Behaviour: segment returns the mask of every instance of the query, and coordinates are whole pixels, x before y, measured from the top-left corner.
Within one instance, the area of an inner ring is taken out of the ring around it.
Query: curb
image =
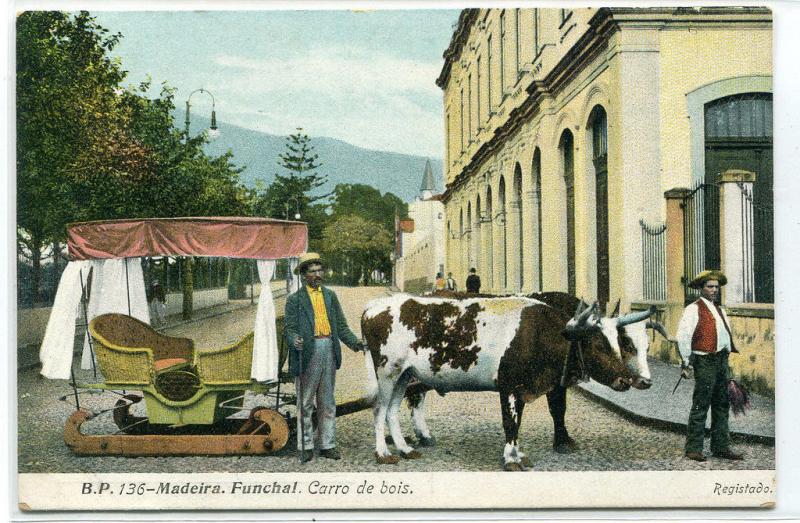
[[[673,432],[686,435],[686,425],[681,423],[651,417],[634,413],[607,399],[592,393],[578,386],[573,389],[578,390],[583,396],[601,405],[611,411],[636,424]],[[775,447],[775,436],[765,436],[735,431],[730,431],[731,440],[744,443],[755,443],[767,445]],[[706,437],[710,436],[710,429],[705,428]]]

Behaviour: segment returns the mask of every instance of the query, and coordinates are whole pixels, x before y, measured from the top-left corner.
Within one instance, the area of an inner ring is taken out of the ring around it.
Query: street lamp
[[[190,127],[190,98],[196,93],[204,93],[209,95],[212,101],[211,124],[209,128],[211,137],[216,138],[219,134],[219,133],[216,121],[215,106],[215,100],[213,94],[206,90],[201,88],[192,92],[186,100],[185,121],[185,128],[187,140],[188,140]]]

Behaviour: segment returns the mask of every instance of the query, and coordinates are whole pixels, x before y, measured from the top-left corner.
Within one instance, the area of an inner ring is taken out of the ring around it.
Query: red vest
[[[698,309],[698,321],[692,338],[691,347],[692,351],[711,353],[717,352],[717,342],[716,321],[710,310],[702,299],[698,299],[695,303]],[[738,352],[735,347],[733,341],[733,337],[719,307],[715,304],[718,313],[729,335],[731,352]]]

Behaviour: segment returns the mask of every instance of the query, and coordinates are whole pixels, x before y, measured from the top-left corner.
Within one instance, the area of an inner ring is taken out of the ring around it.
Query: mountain
[[[317,171],[328,177],[327,183],[318,190],[319,194],[330,192],[338,183],[365,184],[375,187],[383,193],[390,192],[408,203],[418,196],[427,157],[366,149],[332,138],[311,136],[311,141],[322,165]],[[275,172],[286,173],[278,164],[278,155],[284,151],[284,137],[252,130],[218,121],[220,135],[206,146],[206,152],[215,156],[223,154],[229,149],[233,152],[233,164],[246,169],[239,175],[242,183],[249,187],[254,187],[257,180],[262,180],[265,186],[272,182]],[[435,184],[438,192],[443,190],[442,159],[430,158]],[[210,126],[209,119],[192,113],[192,134]],[[182,114],[174,119],[179,126],[183,119]]]

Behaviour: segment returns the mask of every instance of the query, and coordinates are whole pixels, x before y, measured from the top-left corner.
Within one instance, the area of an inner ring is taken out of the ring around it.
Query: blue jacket
[[[299,335],[303,340],[303,369],[307,369],[314,349],[314,313],[309,294],[304,283],[301,288],[287,298],[285,308],[284,334],[289,348],[289,373],[295,377],[299,375],[299,352],[294,346],[294,340]],[[331,336],[336,364],[336,370],[340,368],[342,359],[340,340],[352,349],[361,342],[349,328],[335,293],[326,287],[322,287],[322,292],[331,329]]]

